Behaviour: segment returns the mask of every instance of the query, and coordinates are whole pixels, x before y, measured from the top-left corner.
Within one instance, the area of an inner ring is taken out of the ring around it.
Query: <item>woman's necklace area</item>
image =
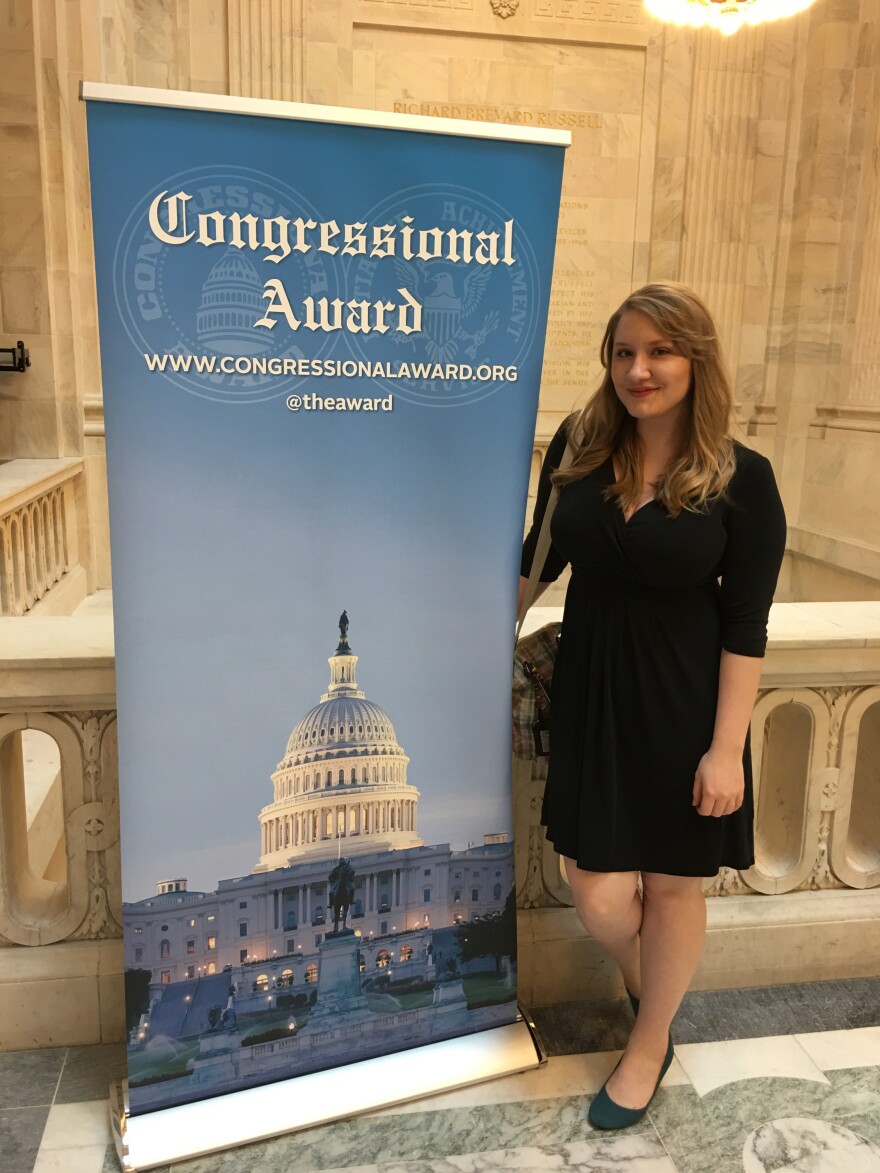
[[[659,471],[655,480],[646,480],[635,505],[629,508],[629,510],[624,512],[624,521],[627,522],[642,508],[656,498],[656,493],[657,483],[663,474]],[[613,457],[612,459],[612,468],[615,481],[619,480],[619,471]]]
[[[624,513],[624,520],[627,522],[638,512],[645,506],[656,499],[655,488],[652,484],[648,484],[648,488],[651,492],[641,494],[635,505],[629,509],[629,511]]]

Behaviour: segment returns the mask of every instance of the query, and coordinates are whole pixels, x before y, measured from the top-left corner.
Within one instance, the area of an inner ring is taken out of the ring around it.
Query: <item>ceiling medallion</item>
[[[726,35],[731,35],[744,25],[754,25],[792,16],[812,5],[813,0],[644,0],[646,10],[653,16],[664,22],[695,27],[712,27]]]

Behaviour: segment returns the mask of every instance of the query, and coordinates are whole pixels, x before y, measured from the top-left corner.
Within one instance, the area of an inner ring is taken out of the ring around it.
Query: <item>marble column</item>
[[[302,2],[298,0],[228,0],[227,15],[229,50],[229,93],[252,97],[270,98],[287,101],[302,100]]]
[[[859,203],[858,248],[855,253],[850,291],[856,306],[854,316],[850,369],[852,377],[843,379],[845,399],[851,404],[864,405],[875,418],[880,418],[880,280],[880,177],[876,167],[864,168]],[[874,65],[871,77],[865,69],[856,71],[857,97],[866,126],[866,143],[862,146],[870,151],[874,160],[880,156],[880,65],[876,34],[873,45]]]
[[[698,291],[710,307],[719,328],[723,352],[736,381],[744,336],[743,315],[746,302],[750,319],[767,323],[771,285],[764,274],[753,272],[752,279],[757,288],[746,292],[750,252],[750,223],[759,136],[765,29],[745,26],[732,38],[719,37],[715,30],[707,29],[694,33],[692,92],[680,260],[680,280]],[[747,389],[738,378],[738,399],[749,393],[753,399],[761,389],[765,338],[759,338],[756,351],[747,355],[758,385]]]

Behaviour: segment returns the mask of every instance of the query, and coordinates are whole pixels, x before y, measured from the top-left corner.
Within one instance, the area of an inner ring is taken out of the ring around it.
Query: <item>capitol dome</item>
[[[340,639],[329,661],[331,672],[329,688],[293,728],[283,757],[272,776],[275,800],[261,811],[262,853],[256,871],[286,866],[305,856],[336,855],[344,839],[346,856],[366,851],[394,850],[422,845],[416,829],[419,791],[407,782],[408,757],[398,742],[390,716],[359,689],[356,678],[357,657],[348,643],[348,620],[345,611],[340,619]]]
[[[229,355],[248,355],[263,352],[270,343],[253,326],[262,313],[263,285],[259,274],[249,259],[230,247],[212,267],[203,285],[201,299],[197,315],[197,335],[200,345]]]
[[[307,712],[294,729],[287,744],[286,757],[297,760],[311,754],[335,754],[340,751],[351,751],[359,747],[386,747],[403,752],[397,744],[395,731],[388,714],[377,705],[360,696],[347,694],[329,697]]]

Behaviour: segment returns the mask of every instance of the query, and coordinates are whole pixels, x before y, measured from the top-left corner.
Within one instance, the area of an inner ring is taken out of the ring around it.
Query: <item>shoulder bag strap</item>
[[[550,523],[559,495],[558,486],[554,485],[551,490],[544,513],[534,554],[520,613],[518,617],[515,640],[518,640],[524,620],[536,593],[538,581],[551,545]],[[567,468],[573,462],[574,454],[571,445],[567,443],[557,471]]]

